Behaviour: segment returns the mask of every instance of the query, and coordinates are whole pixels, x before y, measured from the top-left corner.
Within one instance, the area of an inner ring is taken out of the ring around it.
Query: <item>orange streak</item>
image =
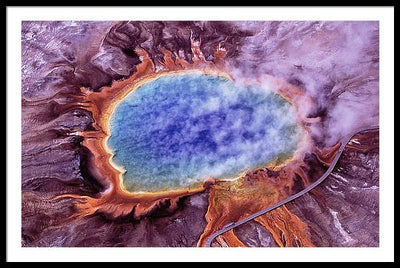
[[[341,143],[340,141],[337,143],[332,147],[320,149],[319,148],[315,148],[315,153],[319,161],[320,161],[326,165],[328,165],[329,166],[332,162],[335,156],[341,145]]]
[[[231,230],[217,237],[216,238],[217,242],[224,247],[246,247],[246,245],[234,234],[233,230]]]
[[[254,219],[256,221],[265,227],[271,234],[275,242],[281,247],[312,247],[314,246],[308,237],[308,226],[286,208],[286,206],[282,206],[259,217]]]

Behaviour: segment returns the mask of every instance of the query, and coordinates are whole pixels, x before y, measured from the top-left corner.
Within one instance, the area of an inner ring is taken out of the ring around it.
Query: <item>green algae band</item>
[[[123,175],[124,186],[129,191],[140,191],[151,192],[187,188],[197,185],[208,178],[223,179],[233,178],[245,171],[268,163],[280,155],[290,156],[296,149],[303,131],[297,126],[294,109],[286,100],[269,90],[260,86],[248,86],[238,85],[224,77],[195,73],[189,74],[174,74],[162,76],[141,86],[126,96],[116,107],[111,117],[110,124],[111,135],[107,143],[114,153],[113,162],[127,171]]]

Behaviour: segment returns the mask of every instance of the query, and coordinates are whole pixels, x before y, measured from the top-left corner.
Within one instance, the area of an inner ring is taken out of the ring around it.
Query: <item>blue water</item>
[[[296,123],[294,109],[288,102],[278,95],[266,89],[256,86],[240,86],[225,78],[197,73],[162,76],[141,86],[132,92],[119,103],[111,117],[110,124],[111,136],[107,143],[115,154],[113,160],[118,166],[122,166],[127,171],[123,175],[123,183],[127,190],[152,192],[169,189],[187,188],[210,177],[218,179],[234,177],[247,169],[266,164],[279,155],[293,153],[303,133]]]

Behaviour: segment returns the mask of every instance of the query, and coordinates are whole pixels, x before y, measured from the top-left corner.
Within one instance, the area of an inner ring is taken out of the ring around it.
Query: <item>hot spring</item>
[[[131,92],[116,106],[110,118],[110,136],[106,143],[114,154],[112,162],[126,171],[122,174],[124,189],[134,192],[152,192],[190,188],[200,184],[209,178],[220,179],[234,179],[247,170],[255,169],[278,159],[284,160],[292,156],[304,134],[302,129],[298,126],[294,107],[278,94],[260,85],[239,85],[224,77],[195,72],[189,73],[163,75],[142,85]]]

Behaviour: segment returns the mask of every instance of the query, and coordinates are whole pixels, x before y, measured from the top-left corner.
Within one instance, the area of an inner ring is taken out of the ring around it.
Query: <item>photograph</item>
[[[213,16],[224,8],[211,8],[210,15],[188,17],[187,9],[159,7],[158,11],[147,18],[128,11],[115,19],[118,8],[101,18],[101,13],[89,13],[90,8],[80,8],[75,15],[57,17],[51,9],[39,8],[36,20],[34,8],[24,8],[21,16],[14,16],[15,29],[7,33],[19,39],[15,46],[8,44],[7,61],[14,61],[7,71],[17,70],[14,80],[7,81],[7,93],[11,92],[12,101],[7,99],[9,125],[14,129],[9,138],[19,144],[8,146],[7,153],[21,155],[6,158],[12,167],[7,174],[8,217],[17,219],[7,225],[12,257],[24,255],[24,259],[55,258],[67,248],[78,254],[97,254],[87,259],[105,259],[109,248],[114,248],[112,253],[143,259],[160,252],[182,259],[194,254],[193,260],[212,254],[226,260],[231,253],[259,254],[259,258],[289,254],[284,248],[348,250],[346,257],[351,259],[351,249],[380,254],[385,247],[390,258],[390,243],[393,239],[393,173],[389,172],[392,154],[391,135],[393,98],[387,96],[393,93],[393,68],[387,60],[393,52],[384,40],[388,39],[387,21],[368,15],[355,19],[338,16],[307,16],[303,19],[262,15],[236,15],[240,8],[233,9],[232,16]],[[306,258],[305,251],[296,251],[292,258]],[[48,256],[42,249],[54,250],[54,255]],[[153,8],[142,8],[149,14]],[[185,15],[176,16],[174,9]],[[159,255],[157,261],[166,260]]]

